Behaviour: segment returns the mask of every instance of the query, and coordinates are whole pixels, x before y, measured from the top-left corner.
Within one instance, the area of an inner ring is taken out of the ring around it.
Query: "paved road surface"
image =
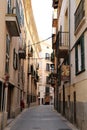
[[[76,127],[72,127],[71,129],[72,124],[71,126],[69,122],[67,122],[67,120],[65,118],[61,117],[61,115],[56,112],[53,108],[52,106],[48,105],[45,105],[41,106],[34,107],[30,108],[25,110],[27,111],[25,111],[13,121],[10,125],[5,128],[5,130],[78,130],[76,129],[74,128]]]

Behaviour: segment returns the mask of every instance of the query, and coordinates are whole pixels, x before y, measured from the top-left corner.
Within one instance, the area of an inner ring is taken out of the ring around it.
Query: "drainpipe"
[[[71,10],[70,12],[71,6],[70,0],[69,1],[69,63],[70,67],[69,78],[70,82],[69,80],[69,86],[71,83],[71,64],[70,66],[71,61],[71,57],[70,46],[70,14]]]
[[[63,84],[63,114],[65,117],[65,86]]]
[[[58,80],[58,45],[57,48],[57,61],[56,65],[57,73],[57,80],[56,93],[56,108],[58,112],[59,110],[58,111],[59,102],[59,97],[58,99],[59,95],[59,91]],[[58,42],[58,41],[57,40],[57,42]]]
[[[71,79],[71,52],[70,49],[71,51],[70,44],[70,39],[71,41],[70,36],[70,23],[71,23],[70,19],[71,7],[71,0],[69,0],[69,67],[70,65],[69,70],[69,94],[70,96],[70,91]],[[69,112],[68,110],[69,114],[69,121],[70,119],[70,105],[69,108]]]

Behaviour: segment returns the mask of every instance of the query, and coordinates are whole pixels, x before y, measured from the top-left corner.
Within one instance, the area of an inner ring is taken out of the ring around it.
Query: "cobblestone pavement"
[[[7,126],[4,130],[79,130],[77,129],[64,118],[53,109],[53,106],[49,105],[41,105],[43,106],[32,107],[23,111],[20,115]]]

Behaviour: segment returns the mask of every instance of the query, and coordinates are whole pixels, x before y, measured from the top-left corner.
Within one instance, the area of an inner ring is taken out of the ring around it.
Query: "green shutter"
[[[15,70],[15,47],[13,50],[13,67]]]
[[[76,45],[75,50],[75,65],[76,75],[78,72],[78,45]]]
[[[7,73],[9,73],[9,58],[10,46],[10,42],[9,37],[10,36],[6,35],[6,58],[5,71]]]
[[[81,39],[81,70],[85,69],[85,65],[84,56],[84,36],[82,36]]]
[[[16,71],[17,67],[17,55],[15,51],[15,47],[13,50],[13,67]]]

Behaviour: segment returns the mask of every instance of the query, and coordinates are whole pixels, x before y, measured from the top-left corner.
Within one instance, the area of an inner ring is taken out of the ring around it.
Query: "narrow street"
[[[5,130],[78,130],[72,125],[64,118],[53,109],[53,106],[43,105],[44,106],[40,106],[32,107],[23,111],[20,115],[5,128]]]

